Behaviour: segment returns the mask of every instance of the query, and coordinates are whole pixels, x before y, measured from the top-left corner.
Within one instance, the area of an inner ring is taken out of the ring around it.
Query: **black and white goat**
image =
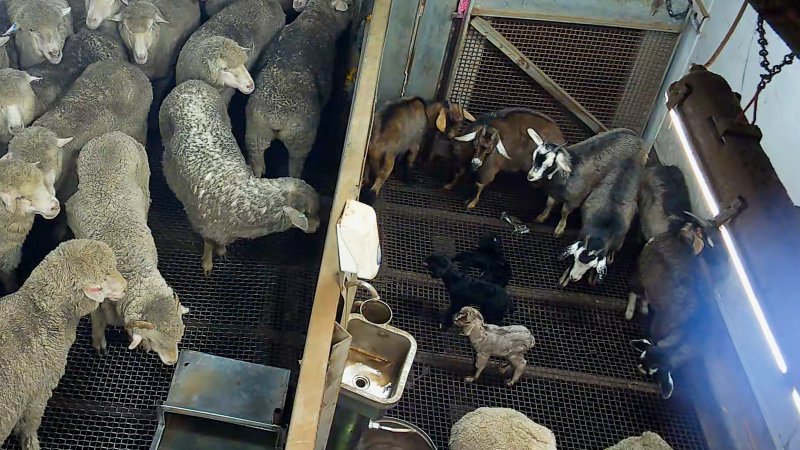
[[[604,178],[615,162],[628,159],[643,152],[644,142],[634,131],[620,128],[601,133],[581,142],[568,146],[558,145],[550,141],[530,127],[527,132],[536,145],[532,155],[532,166],[527,175],[528,180],[532,182],[543,180],[543,187],[548,195],[546,206],[542,213],[535,220],[542,224],[550,215],[553,207],[558,203],[562,203],[561,219],[555,230],[555,235],[560,236],[564,233],[568,217],[572,211],[580,207],[589,194]]]

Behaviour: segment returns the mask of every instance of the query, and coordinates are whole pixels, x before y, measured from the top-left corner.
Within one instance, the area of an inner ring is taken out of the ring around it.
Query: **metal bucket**
[[[400,419],[384,418],[379,420],[371,422],[368,430],[364,432],[356,450],[436,450],[437,448],[429,436],[423,431],[414,425]]]

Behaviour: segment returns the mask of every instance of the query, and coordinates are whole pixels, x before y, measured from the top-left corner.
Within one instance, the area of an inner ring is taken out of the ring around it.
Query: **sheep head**
[[[171,289],[153,297],[142,314],[142,319],[128,322],[125,327],[132,339],[129,349],[134,349],[141,345],[147,351],[155,351],[164,365],[174,365],[177,361],[179,354],[178,345],[183,336],[185,329],[181,315],[188,313],[189,309],[180,304],[178,296]]]
[[[103,21],[119,13],[124,4],[122,0],[85,0],[85,5],[87,13],[86,20],[87,27],[92,30],[99,28]]]
[[[459,312],[454,315],[454,323],[462,329],[462,335],[468,336],[476,328],[483,328],[484,324],[484,320],[480,311],[472,307],[467,306],[462,308]]]
[[[36,2],[25,3],[16,16],[12,28],[16,29],[17,39],[27,39],[33,44],[33,50],[37,56],[45,59],[52,64],[60,64],[63,54],[62,52],[67,35],[72,33],[68,20],[71,11],[69,7],[63,8],[55,7],[51,4]]]
[[[0,70],[0,128],[0,136],[6,135],[10,136],[18,133],[33,120],[35,100],[35,95],[31,87],[31,83],[41,79],[20,70],[7,68]]]
[[[51,192],[47,185],[40,169],[34,164],[10,158],[7,153],[0,161],[0,200],[6,211],[12,214],[38,214],[48,219],[54,219],[60,212],[60,203]]]
[[[147,64],[149,53],[158,40],[160,33],[161,26],[169,24],[155,5],[147,0],[142,0],[133,3],[121,12],[107,18],[118,23],[120,34],[126,46],[133,55],[135,62],[140,65]]]
[[[236,42],[229,38],[218,36],[214,36],[204,40],[201,46],[202,51],[192,55],[202,59],[202,61],[196,61],[192,64],[198,64],[203,67],[207,67],[208,73],[204,80],[210,84],[220,89],[227,88],[234,88],[246,95],[252,93],[255,88],[253,79],[247,68],[249,49],[242,47]]]
[[[60,138],[53,132],[38,125],[25,129],[14,137],[10,143],[8,152],[5,157],[11,159],[15,159],[31,163],[36,163],[44,176],[46,185],[51,194],[55,196],[55,182],[61,172],[62,164],[62,148],[73,140],[73,138]]]

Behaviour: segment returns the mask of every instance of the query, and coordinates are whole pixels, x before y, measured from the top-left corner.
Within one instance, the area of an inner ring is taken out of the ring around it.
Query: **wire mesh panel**
[[[572,96],[609,128],[626,127],[642,133],[679,35],[673,33],[531,20],[486,17],[492,26]],[[549,94],[474,28],[469,28],[461,55],[455,66],[455,75],[450,88],[450,99],[464,104],[471,112],[484,113],[511,106],[529,107],[546,113],[557,121],[569,143],[590,137],[589,132]]]

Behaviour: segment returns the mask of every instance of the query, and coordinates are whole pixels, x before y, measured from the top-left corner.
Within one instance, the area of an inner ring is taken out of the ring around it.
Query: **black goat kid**
[[[450,304],[447,310],[441,313],[440,322],[442,328],[447,329],[453,325],[453,316],[465,306],[472,306],[480,310],[487,323],[501,325],[505,314],[514,311],[514,306],[511,299],[501,286],[465,274],[459,271],[448,257],[437,254],[426,257],[424,264],[432,278],[442,279],[448,291],[450,299]]]
[[[502,247],[502,242],[499,236],[493,233],[487,233],[481,239],[475,249],[459,253],[453,258],[453,262],[459,263],[462,269],[474,268],[482,272],[479,278],[485,281],[496,284],[502,287],[506,287],[509,283],[512,274],[510,266],[504,255]]]

